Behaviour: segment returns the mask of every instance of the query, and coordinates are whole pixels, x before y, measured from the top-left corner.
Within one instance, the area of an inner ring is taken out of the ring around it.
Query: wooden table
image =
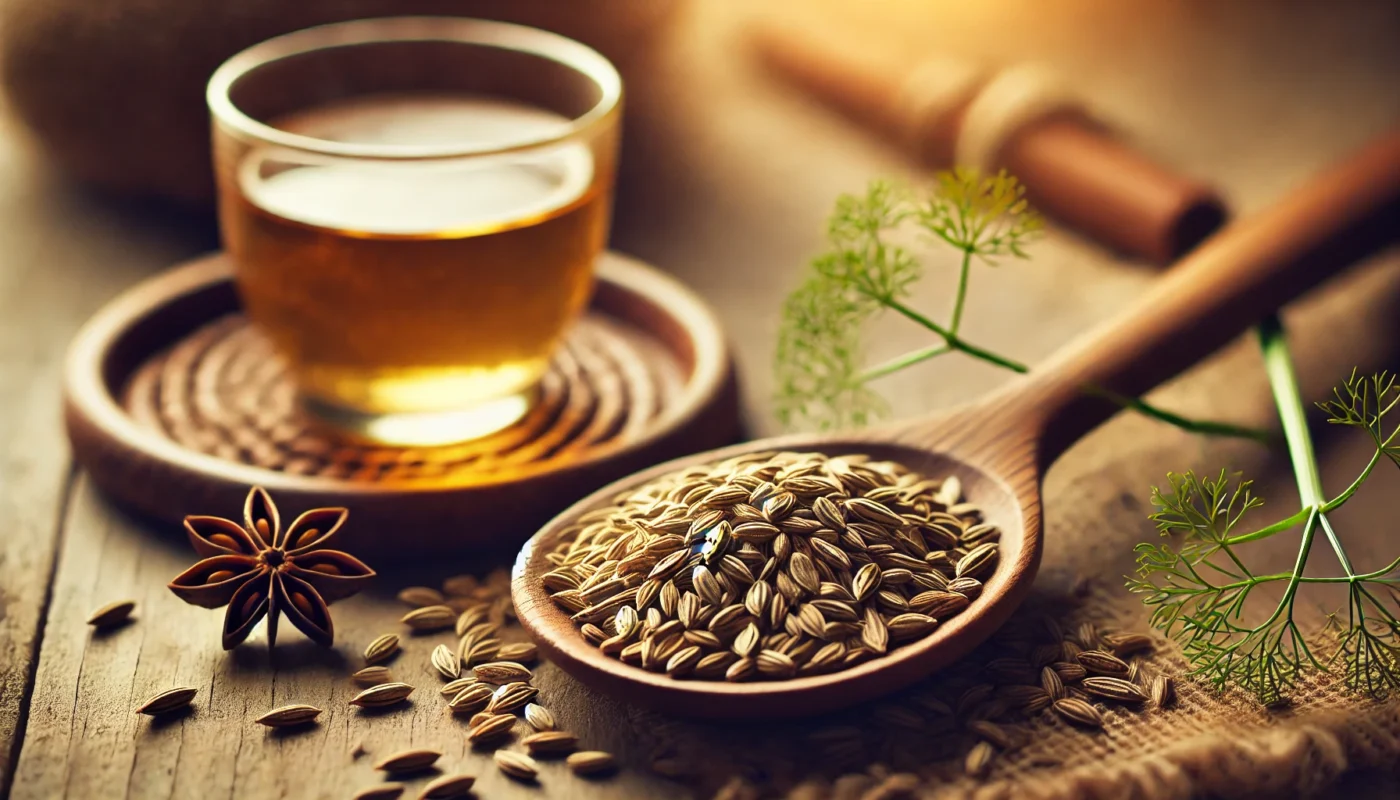
[[[346,707],[347,675],[370,636],[397,628],[396,588],[509,559],[471,557],[425,573],[389,574],[376,591],[337,606],[337,647],[323,652],[289,634],[272,667],[260,642],[227,654],[217,647],[219,614],[183,605],[163,587],[193,556],[177,537],[114,510],[71,465],[59,420],[59,372],[67,339],[95,308],[127,285],[214,244],[206,219],[89,196],[47,172],[10,120],[0,120],[0,439],[0,791],[18,798],[179,797],[344,797],[375,779],[369,764],[395,747],[437,746],[448,764],[479,772],[479,797],[674,796],[685,788],[632,768],[607,783],[583,783],[550,766],[538,789],[511,783],[465,747],[462,726],[442,714],[425,661],[431,641],[413,638],[394,670],[423,687],[411,709],[367,718]],[[1147,150],[1218,181],[1238,210],[1259,208],[1319,167],[1400,119],[1400,7],[1364,0],[1341,4],[998,2],[941,7],[885,0],[846,25],[874,29],[880,12],[903,16],[888,46],[1045,60],[1059,67]],[[707,0],[683,19],[653,75],[668,92],[634,91],[646,133],[629,144],[647,180],[622,198],[614,244],[675,272],[715,303],[738,351],[749,418],[756,433],[771,432],[769,367],[779,302],[820,243],[821,224],[836,193],[907,168],[898,156],[756,73],[736,44],[748,4]],[[1201,441],[1138,419],[1117,419],[1074,450],[1049,477],[1046,580],[1089,569],[1122,575],[1131,563],[1130,542],[1153,535],[1143,511],[1147,486],[1168,469],[1228,463],[1260,475],[1261,492],[1288,495],[1290,480],[1281,460],[1238,445]],[[983,342],[1033,362],[1120,306],[1153,279],[1152,269],[1116,260],[1089,243],[1057,231],[1035,249],[1033,263],[979,272],[968,312],[970,330]],[[1291,312],[1306,395],[1317,397],[1352,366],[1394,365],[1400,258],[1393,254],[1335,283]],[[1251,345],[1242,342],[1155,396],[1178,410],[1260,424],[1271,419],[1271,403]],[[648,757],[636,730],[651,718],[543,668],[538,682],[557,715],[590,746],[616,750],[630,765]],[[979,394],[1007,378],[983,366],[951,360],[887,380],[896,413],[908,414]],[[178,683],[201,687],[194,715],[156,725],[131,710],[152,693]],[[299,701],[327,707],[320,727],[283,737],[249,722],[279,703]],[[1096,562],[1056,550],[1056,525],[1102,524],[1115,545]],[[139,601],[138,622],[109,636],[94,636],[82,622],[94,607],[121,597]],[[1344,439],[1323,439],[1324,472],[1344,480],[1357,451]],[[903,350],[924,343],[917,330],[890,324],[878,349]],[[1393,505],[1382,498],[1356,510],[1359,522],[1393,520]],[[935,304],[948,289],[929,279],[920,301]],[[1395,542],[1377,532],[1375,548]],[[357,742],[371,754],[350,757]]]

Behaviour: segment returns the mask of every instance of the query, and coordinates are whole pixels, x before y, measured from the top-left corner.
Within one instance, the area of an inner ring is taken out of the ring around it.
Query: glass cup
[[[214,73],[208,87],[223,243],[234,259],[237,285],[248,316],[288,363],[304,407],[314,417],[375,442],[430,446],[473,438],[504,428],[526,413],[553,352],[590,297],[594,261],[606,242],[619,134],[621,82],[616,69],[598,52],[562,36],[515,25],[452,17],[402,17],[361,20],[312,28],[271,39],[233,56]]]

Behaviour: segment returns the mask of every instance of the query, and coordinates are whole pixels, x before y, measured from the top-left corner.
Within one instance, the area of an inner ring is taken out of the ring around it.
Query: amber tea
[[[239,181],[229,183],[222,221],[227,245],[239,263],[238,283],[249,314],[294,366],[305,394],[317,400],[371,414],[442,411],[500,398],[528,389],[540,378],[558,341],[589,296],[593,261],[602,246],[608,220],[608,193],[587,147],[576,143],[525,159],[386,170],[372,165],[299,166],[260,176],[278,167],[275,161],[246,160]],[[421,142],[424,136],[504,129],[524,133],[558,127],[567,121],[538,109],[486,100],[389,98],[312,111],[278,121],[279,128],[312,136],[378,143]]]
[[[528,410],[533,388],[590,296],[594,261],[604,245],[609,220],[615,132],[579,137],[579,120],[540,105],[492,93],[405,90],[356,94],[267,116],[267,142],[216,142],[222,236],[235,261],[238,288],[248,316],[289,363],[305,406],[314,414],[372,439],[409,444],[433,444],[481,435],[509,424]],[[288,134],[293,142],[311,142],[310,152],[286,146]]]

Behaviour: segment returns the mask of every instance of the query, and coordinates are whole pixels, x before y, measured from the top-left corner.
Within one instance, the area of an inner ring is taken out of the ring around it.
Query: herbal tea
[[[221,218],[226,244],[237,260],[238,284],[248,313],[292,364],[303,395],[312,401],[366,415],[428,413],[463,408],[527,391],[544,374],[551,353],[590,295],[593,261],[605,242],[613,167],[584,142],[572,140],[545,148],[452,161],[284,160],[275,146],[250,151],[221,184]],[[322,140],[377,145],[458,145],[479,149],[547,138],[568,128],[568,118],[521,103],[465,96],[394,95],[360,97],[274,119],[274,127]]]

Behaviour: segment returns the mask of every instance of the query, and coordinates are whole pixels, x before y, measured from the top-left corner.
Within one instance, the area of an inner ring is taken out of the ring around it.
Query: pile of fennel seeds
[[[817,453],[769,452],[750,454],[673,473],[617,498],[613,505],[585,514],[546,557],[553,568],[542,579],[554,602],[569,612],[587,640],[622,661],[680,679],[723,680],[782,679],[841,670],[923,637],[977,599],[998,558],[998,529],[983,522],[979,508],[963,501],[958,478],[931,479],[896,464],[854,455],[831,457]]]

